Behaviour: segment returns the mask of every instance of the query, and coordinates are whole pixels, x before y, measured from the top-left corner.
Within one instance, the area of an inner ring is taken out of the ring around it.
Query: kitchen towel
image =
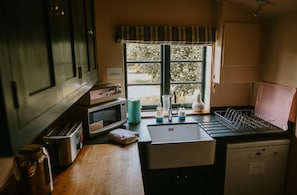
[[[138,140],[138,132],[135,132],[119,128],[114,130],[113,130],[108,133],[108,138],[113,141],[123,144],[127,144],[126,145],[134,142]]]
[[[276,126],[284,130],[288,130],[288,121],[291,107],[293,98],[297,89],[284,86],[263,82],[260,82],[255,106],[255,116],[267,121]]]

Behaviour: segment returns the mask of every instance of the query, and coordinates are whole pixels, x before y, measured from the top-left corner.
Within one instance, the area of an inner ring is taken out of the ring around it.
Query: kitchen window
[[[207,46],[199,45],[166,45],[150,44],[126,43],[124,46],[124,59],[126,75],[126,98],[137,98],[141,100],[142,110],[154,110],[161,101],[161,96],[164,94],[171,94],[173,107],[177,107],[181,105],[187,108],[191,107],[192,103],[196,98],[198,93],[201,93],[202,97],[204,97],[206,84],[206,63],[208,49]]]

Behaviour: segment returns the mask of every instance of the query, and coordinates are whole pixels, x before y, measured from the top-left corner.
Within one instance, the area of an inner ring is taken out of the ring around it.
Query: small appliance
[[[73,111],[73,116],[75,115],[76,118],[83,121],[84,137],[87,138],[109,131],[124,124],[127,120],[127,102],[125,98],[119,98],[114,100],[105,102],[99,104],[86,106],[87,105],[78,105],[75,107],[75,111]]]
[[[85,105],[93,105],[109,101],[117,99],[120,97],[122,91],[121,89],[121,85],[118,83],[102,83],[96,85],[84,96],[80,99],[79,103]]]
[[[78,154],[82,148],[83,134],[82,122],[80,120],[79,122],[75,121],[64,121],[59,124],[55,127],[47,134],[43,137],[43,141],[44,141],[48,149],[51,159],[53,166],[66,166],[71,164],[76,158]]]
[[[15,164],[14,169],[18,187],[16,191],[20,194],[28,194],[32,195],[49,194],[53,191],[53,184],[51,168],[50,158],[46,148],[39,144],[30,144],[22,148],[19,153],[15,155]]]

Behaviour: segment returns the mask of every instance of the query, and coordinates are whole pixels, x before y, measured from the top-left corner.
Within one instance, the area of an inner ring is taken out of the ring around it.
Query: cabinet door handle
[[[50,3],[49,8],[49,10],[59,16],[64,16],[65,14],[64,10],[62,10],[61,6],[59,4],[55,3]]]
[[[51,11],[56,11],[60,10],[60,6],[59,5],[55,3],[51,3],[49,7]]]
[[[17,90],[17,85],[15,81],[12,81],[11,83],[11,87],[13,99],[13,104],[15,109],[19,109],[19,104]]]

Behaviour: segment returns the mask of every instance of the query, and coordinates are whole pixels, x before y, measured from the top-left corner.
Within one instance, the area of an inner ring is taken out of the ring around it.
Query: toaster
[[[44,136],[43,135],[43,140],[49,153],[51,162],[53,166],[66,166],[72,164],[75,159],[82,148],[83,134],[82,122],[70,121],[66,121],[68,122],[63,122],[59,124],[51,130],[50,129],[49,133]]]

